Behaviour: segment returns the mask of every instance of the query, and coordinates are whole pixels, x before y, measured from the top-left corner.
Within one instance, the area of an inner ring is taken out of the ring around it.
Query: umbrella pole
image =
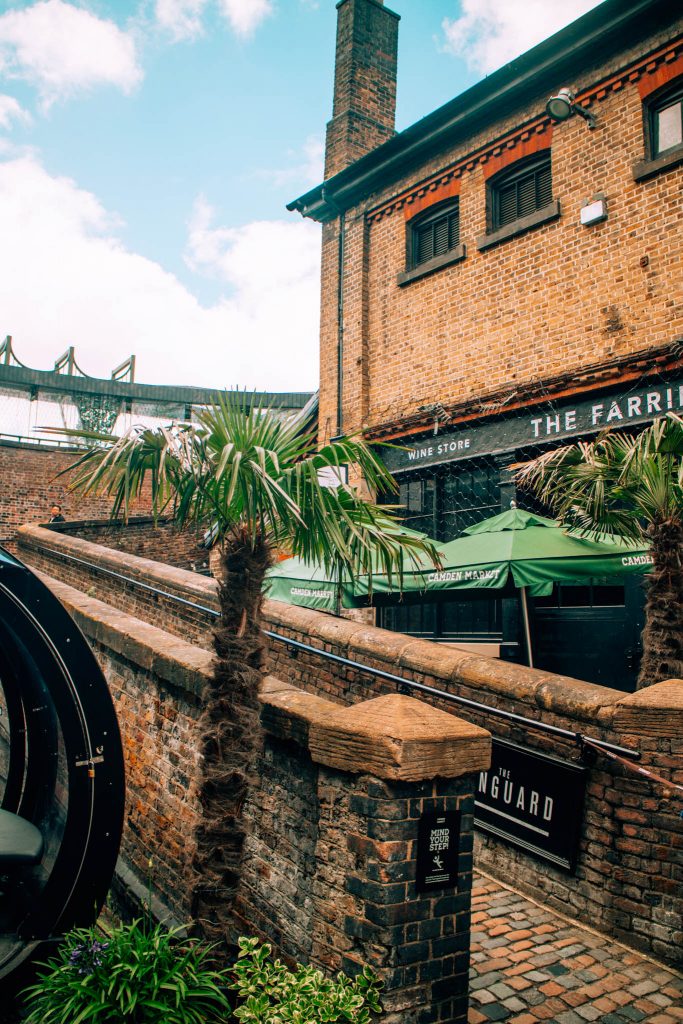
[[[523,585],[520,589],[520,595],[526,646],[528,663],[529,667],[533,667],[533,661],[529,617],[527,592],[527,588]]]

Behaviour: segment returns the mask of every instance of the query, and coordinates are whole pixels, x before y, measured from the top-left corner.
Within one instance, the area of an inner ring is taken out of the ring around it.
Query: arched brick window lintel
[[[461,190],[461,179],[453,178],[447,183],[427,192],[422,196],[418,196],[409,203],[405,204],[403,210],[405,222],[410,223],[416,218],[449,201],[459,197]]]
[[[535,133],[525,140],[520,141],[510,149],[505,149],[497,155],[490,158],[484,166],[484,178],[487,183],[499,173],[525,161],[534,156],[550,150],[552,141],[553,126],[549,125],[542,133]]]

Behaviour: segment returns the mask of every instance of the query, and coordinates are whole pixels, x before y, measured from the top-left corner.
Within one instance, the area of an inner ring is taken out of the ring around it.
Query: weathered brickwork
[[[130,518],[128,522],[95,520],[69,521],[52,528],[63,534],[91,541],[99,545],[192,571],[208,572],[208,552],[202,542],[203,533],[192,529],[179,530],[171,520],[161,519],[156,521],[151,517],[138,516]]]
[[[179,638],[210,648],[218,607],[215,581],[203,575],[99,545],[60,531],[43,530],[29,526],[20,530],[20,555],[34,567],[122,611],[158,627]]]
[[[68,477],[59,475],[76,461],[79,452],[2,442],[0,446],[0,479],[4,482],[0,499],[0,544],[14,551],[16,529],[27,522],[48,522],[51,504],[60,503],[66,519],[108,519],[112,501],[104,497],[89,496],[85,498],[68,491]],[[150,507],[148,502],[142,502],[135,510],[145,513]]]
[[[371,963],[382,978],[385,1024],[465,1024],[467,1012],[472,858],[473,794],[477,773],[490,765],[490,734],[409,698],[394,695],[346,709],[269,678],[263,693],[264,751],[244,812],[250,825],[241,887],[233,923],[234,935],[255,933],[273,942],[284,957],[354,974]],[[127,797],[125,827],[114,893],[126,909],[151,896],[153,912],[182,922],[192,919],[193,897],[203,882],[194,867],[197,829],[203,819],[198,784],[201,772],[198,713],[210,668],[208,653],[44,576],[84,631],[105,673],[117,708],[126,761]],[[460,810],[456,882],[446,891],[418,895],[415,888],[418,820],[423,813]]]
[[[646,158],[643,101],[649,79],[661,86],[681,74],[680,41],[683,22],[679,22],[609,57],[603,65],[575,66],[571,75],[582,84],[579,98],[598,118],[593,131],[578,116],[553,126],[543,112],[549,93],[545,88],[501,121],[494,121],[493,106],[482,113],[480,132],[414,166],[412,170],[344,211],[342,382],[344,432],[393,424],[436,400],[448,407],[505,387],[514,388],[674,342],[681,337],[683,316],[681,165],[640,180],[634,179],[634,166]],[[487,182],[493,173],[522,158],[538,137],[551,149],[553,197],[560,201],[560,218],[480,252],[477,242],[487,231]],[[406,225],[408,217],[451,194],[454,180],[460,195],[460,239],[466,248],[466,259],[399,287],[396,276],[406,269]],[[322,284],[320,425],[322,436],[337,427],[338,280],[340,219],[335,218],[324,226]],[[590,227],[580,225],[580,206],[599,193],[607,198],[608,220]]]
[[[252,825],[239,900],[238,926],[255,928],[296,960],[303,957],[335,973],[341,970],[353,975],[370,963],[383,981],[383,1020],[392,1024],[426,1024],[437,1021],[466,1022],[472,877],[473,791],[476,765],[489,764],[489,736],[482,730],[469,731],[472,748],[458,760],[457,749],[466,737],[455,738],[450,771],[452,778],[420,778],[431,773],[430,756],[452,726],[453,719],[405,697],[382,697],[381,728],[376,733],[375,700],[342,711],[343,731],[339,733],[338,707],[268,678],[264,688],[265,753],[258,791],[251,800]],[[415,891],[418,822],[423,813],[461,811],[456,855],[458,884],[430,893]],[[424,712],[429,716],[428,739],[422,731],[419,749],[394,760]],[[369,765],[364,754],[364,739],[380,751]],[[382,748],[385,735],[391,736],[390,762],[383,761]],[[350,756],[356,759],[355,772],[341,769]],[[363,717],[367,710],[371,717],[370,729]]]
[[[549,905],[576,916],[646,952],[673,963],[679,962],[683,945],[683,893],[680,852],[683,847],[683,822],[673,793],[598,755],[589,773],[577,870],[575,877],[486,836],[478,835],[478,864]],[[265,616],[268,629],[321,649],[485,704],[642,751],[642,765],[673,781],[683,782],[680,710],[667,704],[666,692],[682,702],[681,683],[664,684],[627,696],[618,691],[480,657],[467,652],[275,602],[265,602]],[[86,592],[96,587],[98,596],[116,606],[137,600],[135,614],[178,637],[203,636],[196,641],[209,650],[212,616],[167,600],[149,601],[146,595],[120,589],[124,584],[78,569],[78,578],[60,575],[68,564],[56,557],[55,546],[82,545],[80,555],[107,565],[114,554],[120,574],[147,579],[163,589],[209,607],[216,607],[214,580],[100,549],[85,542],[31,529],[23,534],[21,556]],[[268,668],[274,675],[310,693],[344,705],[395,691],[394,686],[351,668],[272,642],[268,650]],[[575,762],[580,758],[579,745],[498,719],[489,713],[441,705],[487,728],[496,736]],[[652,694],[654,708],[644,707],[642,694]]]
[[[396,73],[398,30],[398,16],[383,7],[383,0],[343,0],[338,5],[336,59],[333,116],[327,127],[325,177],[333,175],[394,135],[394,118],[396,98]]]
[[[150,889],[161,914],[173,916],[179,923],[186,923],[192,915],[192,895],[197,881],[193,866],[196,828],[201,815],[197,794],[200,765],[196,724],[201,705],[201,692],[211,670],[211,655],[160,630],[52,579],[44,577],[83,631],[105,675],[113,698],[122,737],[126,775],[126,801],[125,824],[120,856],[119,876],[132,872],[135,881],[134,892],[125,892],[128,882],[114,886],[114,897],[125,901],[144,899]]]

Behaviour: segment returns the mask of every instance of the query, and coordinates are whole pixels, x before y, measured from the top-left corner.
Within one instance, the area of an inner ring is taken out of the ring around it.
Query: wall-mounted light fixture
[[[581,106],[575,103],[575,95],[569,88],[563,87],[555,95],[551,96],[546,105],[546,112],[553,121],[562,122],[566,120],[575,113],[585,119],[591,129],[595,128],[597,121],[595,115]]]

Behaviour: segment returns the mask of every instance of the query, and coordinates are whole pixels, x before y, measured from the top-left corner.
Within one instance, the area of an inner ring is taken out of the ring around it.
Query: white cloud
[[[238,228],[213,227],[214,211],[202,196],[196,202],[190,226],[186,261],[196,271],[205,272],[234,287],[242,311],[256,318],[264,303],[273,302],[282,306],[290,306],[295,320],[305,322],[311,299],[317,312],[319,284],[320,248],[319,230],[310,222],[302,220],[280,221],[257,221]]]
[[[290,186],[303,189],[317,184],[323,180],[324,172],[324,143],[320,137],[311,135],[305,141],[299,154],[291,149],[288,154],[294,162],[290,167],[275,169],[261,169],[256,172],[258,177],[269,181],[276,187]]]
[[[155,0],[154,12],[157,23],[161,28],[170,33],[174,41],[196,38],[204,32],[204,16],[209,5],[209,0]],[[274,10],[273,0],[215,0],[216,7],[236,35],[246,37],[252,35],[255,30]]]
[[[161,27],[169,31],[175,41],[193,38],[203,33],[202,17],[207,0],[156,0],[155,9],[155,14],[157,21]]]
[[[133,352],[137,357],[137,378],[143,382],[216,386],[235,386],[278,391],[315,389],[318,377],[319,230],[309,222],[258,222],[236,229],[212,227],[210,207],[200,202],[193,219],[189,246],[194,264],[232,286],[232,295],[206,308],[177,279],[152,260],[126,250],[116,234],[117,222],[94,196],[67,179],[51,177],[32,154],[0,163],[0,235],[6,243],[0,248],[0,335],[12,334],[20,360],[35,368],[49,368],[67,345],[75,344],[78,361],[87,374],[108,377],[112,368]]]
[[[31,121],[31,116],[18,102],[15,98],[8,95],[0,95],[0,128],[10,129],[12,121],[28,123]]]
[[[601,0],[565,0],[561,4],[546,0],[462,0],[462,14],[456,19],[444,19],[442,26],[445,36],[445,49],[466,61],[470,67],[483,73],[491,72],[554,33],[597,5]]]
[[[273,5],[272,0],[219,0],[219,6],[222,13],[232,28],[238,35],[247,36],[251,34],[261,22],[273,12]]]
[[[60,0],[44,0],[26,8],[8,11],[0,17],[0,72],[6,76],[24,79],[36,86],[46,107],[63,96],[101,84],[113,85],[128,93],[138,85],[143,76],[137,58],[134,40],[112,21],[101,19],[86,10]]]

